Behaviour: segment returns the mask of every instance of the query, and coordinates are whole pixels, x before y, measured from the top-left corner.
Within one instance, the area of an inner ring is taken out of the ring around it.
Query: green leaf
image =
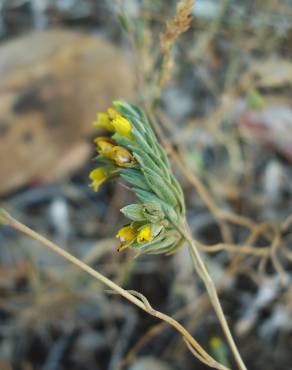
[[[112,135],[112,139],[117,142],[120,146],[126,147],[128,150],[130,146],[133,146],[133,142],[125,137],[120,135],[121,134],[115,133],[116,134]]]
[[[155,162],[158,167],[159,169],[160,167],[160,172],[169,180],[171,179],[170,170],[168,167],[168,163],[165,163],[162,158],[158,155],[155,155],[151,153],[150,155],[149,153],[150,158]]]
[[[168,158],[166,153],[163,147],[159,144],[157,145],[160,156],[162,160],[168,169],[169,170],[170,170],[170,166]]]
[[[124,101],[120,100],[116,100],[112,102],[114,103],[113,104],[116,109],[117,109],[119,113],[124,114],[131,114],[135,116],[136,115],[139,119],[139,115],[136,110],[131,107],[131,105]]]
[[[169,220],[170,221],[175,224],[178,222],[179,218],[175,210],[168,204],[149,191],[145,191],[137,188],[132,188],[135,192],[138,199],[143,203],[152,202],[152,203],[156,203],[160,205],[164,213]]]
[[[125,216],[131,220],[136,221],[146,221],[146,219],[144,215],[143,214],[143,206],[140,204],[131,204],[129,205],[124,207],[120,210]]]
[[[151,158],[148,154],[140,150],[135,152],[134,151],[134,156],[137,161],[142,169],[148,169],[152,170],[158,175],[163,176],[164,174],[161,170]]]
[[[133,249],[134,248],[140,249],[143,253],[155,254],[168,253],[168,251],[174,248],[174,247],[178,242],[180,238],[180,236],[176,233],[177,234],[170,232],[166,231],[162,236],[157,238],[150,242],[143,244],[138,244],[133,245]]]
[[[146,190],[151,190],[147,184],[145,180],[145,178],[141,172],[141,171],[134,169],[122,169],[123,168],[119,169],[119,171],[121,173],[121,177],[127,182],[136,187]]]
[[[133,128],[132,133],[133,140],[137,146],[147,153],[153,153],[153,151],[151,147],[148,142],[144,139],[144,135],[141,135],[141,133],[137,131],[139,130],[134,129]]]
[[[164,213],[159,203],[147,202],[142,204],[142,211],[144,216],[149,222],[154,223],[158,222],[164,219],[165,217]]]
[[[164,230],[164,226],[160,223],[155,223],[151,224],[151,233],[154,238],[158,236],[158,235],[162,235]]]
[[[144,125],[144,124],[138,117],[131,114],[126,114],[125,116],[132,124],[137,130],[141,135],[145,135],[147,131]]]
[[[142,166],[142,169],[141,169],[145,176],[145,178],[149,186],[157,196],[170,205],[175,208],[178,204],[178,201],[172,190],[172,185],[168,183],[157,174],[153,171],[148,168],[143,168]]]
[[[150,135],[156,140],[156,136],[153,130],[153,128],[144,111],[140,108],[139,107],[132,104],[130,104],[131,108],[135,111],[139,118],[143,123],[145,128]]]
[[[179,202],[181,209],[182,212],[185,213],[185,205],[184,194],[180,185],[175,176],[172,175],[171,178],[172,183],[173,187],[173,189]]]

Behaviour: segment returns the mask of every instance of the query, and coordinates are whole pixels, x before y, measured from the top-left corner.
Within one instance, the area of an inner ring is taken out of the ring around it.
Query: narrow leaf
[[[140,204],[131,204],[127,206],[126,206],[121,209],[121,211],[125,216],[131,220],[136,221],[146,221],[145,217],[143,214],[143,206]]]

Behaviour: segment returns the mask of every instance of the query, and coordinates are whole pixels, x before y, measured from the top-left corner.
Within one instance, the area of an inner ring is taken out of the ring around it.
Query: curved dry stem
[[[230,370],[226,367],[219,363],[208,354],[192,336],[181,324],[171,317],[163,313],[152,308],[146,297],[139,293],[132,294],[128,291],[122,288],[106,277],[60,247],[12,217],[4,210],[0,209],[0,223],[7,225],[24,234],[37,241],[55,253],[62,257],[90,275],[97,280],[101,282],[116,293],[120,295],[150,315],[155,317],[167,323],[177,330],[182,336],[184,340],[188,345],[188,347],[196,358],[211,367],[220,370]]]
[[[242,359],[238,349],[233,338],[226,319],[218,297],[215,285],[212,279],[209,274],[207,269],[200,255],[196,245],[190,233],[188,225],[186,225],[185,230],[181,230],[181,231],[189,245],[190,252],[194,262],[195,268],[197,272],[203,281],[210,298],[212,304],[221,325],[227,341],[229,345],[239,369],[242,370],[247,370],[247,369]]]
[[[248,245],[230,244],[224,243],[220,243],[212,245],[207,245],[200,242],[196,240],[194,240],[196,244],[199,249],[209,253],[215,253],[220,251],[224,251],[232,253],[243,254],[247,254],[255,256],[260,257],[268,256],[270,254],[271,248],[270,246],[262,247],[256,247]]]

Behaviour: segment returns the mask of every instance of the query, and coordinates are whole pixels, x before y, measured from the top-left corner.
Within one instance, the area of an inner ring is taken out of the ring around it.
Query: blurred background
[[[158,134],[172,159],[174,170],[185,192],[189,221],[217,286],[225,313],[248,369],[280,370],[292,368],[292,293],[291,284],[292,238],[292,4],[291,0],[196,0],[194,7],[189,0],[181,2],[191,17],[190,28],[178,30],[179,38],[166,32],[166,25],[176,14],[177,1],[147,0],[0,0],[0,204],[21,221],[49,238],[123,287],[144,293],[154,307],[177,318],[212,355],[231,368],[235,366],[219,325],[200,281],[194,272],[187,250],[182,249],[172,256],[144,256],[134,259],[131,251],[117,252],[116,230],[125,222],[119,209],[133,199],[133,195],[119,181],[105,183],[97,194],[89,186],[88,172],[95,167],[93,140],[98,131],[92,124],[97,112],[106,110],[112,100],[120,98],[140,105],[152,114]],[[118,296],[108,294],[100,284],[31,240],[3,226],[0,230],[0,370],[166,370],[208,369],[194,358],[176,332],[140,311]]]

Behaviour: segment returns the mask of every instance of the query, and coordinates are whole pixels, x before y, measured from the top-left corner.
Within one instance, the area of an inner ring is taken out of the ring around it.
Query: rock
[[[104,110],[110,105],[112,100],[118,98],[129,99],[133,91],[134,78],[129,64],[122,53],[108,42],[100,38],[80,33],[58,30],[35,32],[3,44],[0,48],[0,148],[0,195],[28,183],[48,181],[74,170],[83,163],[90,153],[91,147],[86,139],[95,129],[91,123],[95,118],[96,112]]]

